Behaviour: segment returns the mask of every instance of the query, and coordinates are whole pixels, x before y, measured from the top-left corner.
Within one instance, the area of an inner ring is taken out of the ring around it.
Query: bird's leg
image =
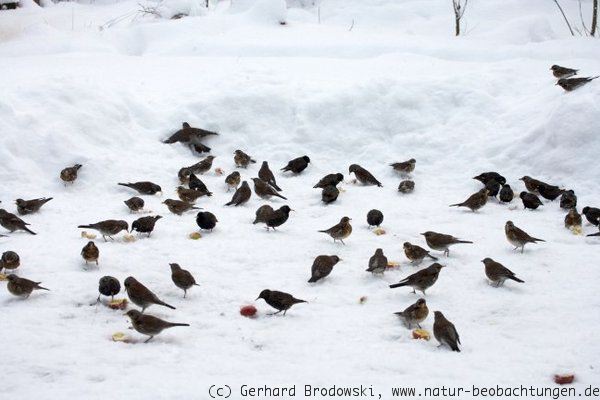
[[[517,246],[512,250],[518,250],[519,248],[519,246]]]
[[[113,237],[109,235],[108,237],[112,240],[114,241],[114,238]]]
[[[95,262],[96,262],[96,265],[99,265],[98,262],[97,258]]]
[[[521,254],[523,254],[524,250],[524,246],[525,245],[521,246]]]
[[[446,255],[446,257],[449,257],[449,248],[446,248],[444,252],[444,255]]]
[[[105,242],[107,241],[106,236],[103,234],[102,236]]]
[[[413,289],[412,293],[416,294],[416,292],[414,288]]]
[[[344,246],[345,244],[341,238],[340,241]]]
[[[86,266],[88,263],[88,261],[86,259],[85,262]]]
[[[183,298],[186,298],[187,291],[188,290],[184,289],[184,294]]]
[[[151,339],[153,339],[154,336],[150,336],[147,340],[144,341],[144,343],[148,343]]]

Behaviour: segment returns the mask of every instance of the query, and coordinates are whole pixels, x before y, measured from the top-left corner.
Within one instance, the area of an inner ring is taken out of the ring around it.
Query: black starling
[[[573,190],[567,190],[562,193],[560,200],[560,208],[569,210],[570,209],[575,208],[577,205],[577,197],[574,192]]]
[[[253,224],[260,223],[266,223],[269,215],[274,212],[273,208],[269,205],[264,205],[260,207],[259,207],[256,212],[256,217],[253,223]]]
[[[155,216],[148,216],[142,217],[134,221],[131,226],[131,231],[136,231],[139,233],[147,233],[149,238],[155,227],[157,221],[163,217],[159,215]]]
[[[543,184],[538,187],[538,191],[542,197],[546,198],[545,199],[553,201],[561,195],[564,191],[565,190],[561,189],[557,186],[550,185],[546,184]]]
[[[4,209],[0,209],[0,225],[9,231],[12,232],[19,230],[25,231],[33,235],[37,234],[26,227],[30,225],[18,217],[14,214],[8,212]]]
[[[289,308],[290,309],[294,304],[302,303],[306,303],[306,301],[298,299],[287,293],[273,290],[265,289],[259,295],[256,300],[263,298],[262,299],[269,305],[274,308],[279,310],[271,315],[279,314],[282,310],[284,316]]]
[[[250,198],[252,192],[247,182],[248,181],[243,181],[241,187],[237,189],[232,198],[230,202],[226,203],[225,206],[229,206],[232,205],[237,206],[246,203]]]
[[[335,186],[326,186],[326,187],[322,189],[321,196],[321,200],[326,204],[332,203],[332,202],[336,201],[339,195],[339,189]]]
[[[215,215],[210,212],[206,211],[204,212],[199,212],[196,217],[196,222],[200,229],[204,230],[208,230],[212,231],[215,227],[218,221]]]
[[[228,192],[232,189],[236,189],[239,185],[241,180],[241,176],[239,172],[238,171],[234,171],[225,178],[225,183],[227,184]]]
[[[333,238],[335,242],[339,240],[344,245],[343,239],[349,237],[352,232],[352,227],[350,223],[351,219],[346,216],[341,218],[340,222],[332,227],[326,230],[320,230],[319,232],[328,234]]]
[[[145,309],[154,304],[160,305],[172,309],[176,309],[176,308],[164,302],[158,298],[155,294],[142,284],[133,277],[130,276],[125,279],[124,284],[126,290],[129,298],[132,302],[142,308],[142,314]]]
[[[521,199],[525,209],[529,209],[534,210],[543,205],[542,201],[538,198],[535,194],[524,191],[522,192],[521,192],[519,196]]]
[[[507,221],[505,225],[505,234],[507,239],[516,249],[521,248],[521,253],[525,252],[524,251],[524,246],[528,243],[546,242],[544,240],[532,237],[524,231],[514,225],[512,221]]]
[[[15,202],[17,206],[17,210],[20,215],[24,215],[37,212],[44,204],[53,199],[52,197],[48,198],[41,198],[29,200],[17,199]]]
[[[187,290],[194,286],[199,286],[190,272],[181,268],[178,263],[172,263],[168,265],[170,265],[172,274],[172,280],[177,287],[184,290],[184,294],[183,298],[186,298]]]
[[[241,150],[236,150],[234,153],[234,162],[236,166],[236,167],[247,168],[247,166],[251,163],[256,163],[256,160],[252,159],[251,156],[245,153]]]
[[[122,220],[105,220],[97,223],[86,225],[79,225],[78,228],[89,229],[93,229],[99,231],[103,237],[106,242],[106,237],[108,237],[112,240],[114,240],[113,236],[117,234],[123,230],[128,231],[129,227],[127,222]]]
[[[162,191],[160,186],[154,183],[147,181],[140,181],[142,182],[128,183],[118,183],[118,185],[128,187],[137,191],[141,194],[149,195],[153,195]]]
[[[428,267],[410,275],[402,280],[398,284],[389,285],[390,288],[395,288],[399,287],[408,286],[414,288],[412,293],[416,293],[416,289],[420,291],[425,295],[425,291],[434,284],[437,280],[439,276],[440,271],[444,266],[438,263],[433,263]]]
[[[426,242],[431,249],[439,251],[443,251],[446,256],[449,256],[449,247],[456,244],[472,244],[472,241],[461,240],[451,235],[439,233],[431,231],[428,231],[421,234],[421,235],[425,236]]]
[[[72,183],[77,179],[78,175],[78,170],[83,166],[80,164],[75,164],[74,166],[65,168],[60,172],[60,177],[65,183]]]
[[[415,182],[411,180],[405,180],[401,181],[398,187],[398,191],[404,194],[410,193],[414,191],[415,186]]]
[[[136,310],[130,310],[125,314],[130,318],[133,327],[136,331],[150,337],[143,342],[145,343],[149,342],[155,336],[159,334],[166,329],[178,326],[191,326],[186,323],[174,323],[166,321],[151,315],[146,315]]]
[[[389,165],[392,166],[394,170],[401,173],[402,174],[408,174],[414,171],[416,163],[416,159],[412,158],[408,161],[393,163]]]
[[[459,207],[466,207],[470,209],[474,212],[483,207],[487,203],[488,193],[488,189],[484,188],[479,191],[473,194],[468,198],[464,202],[450,205],[450,207],[456,206]]]
[[[314,184],[313,188],[322,188],[322,189],[328,186],[335,186],[341,182],[343,181],[343,174],[339,173],[334,173],[324,176],[315,186]]]
[[[83,248],[81,251],[81,255],[85,261],[86,265],[89,262],[95,262],[98,266],[99,250],[98,248],[93,241],[89,241]]]
[[[316,257],[312,265],[311,272],[311,277],[308,281],[309,283],[313,283],[318,281],[323,278],[324,278],[330,274],[333,268],[340,260],[339,256],[333,255],[321,255]]]
[[[287,198],[278,193],[276,190],[267,183],[258,178],[252,178],[254,185],[254,190],[256,194],[260,197],[264,199],[268,199],[273,196],[279,197],[283,199],[287,200]]]
[[[114,296],[118,294],[121,290],[121,286],[118,279],[111,276],[103,276],[99,281],[99,289],[98,287],[99,295],[97,301],[98,303],[100,300],[100,296],[102,295],[111,297],[111,300],[114,300]]]
[[[589,223],[593,225],[598,226],[600,222],[600,209],[598,208],[586,206],[582,210],[582,214],[585,216]]]
[[[298,174],[305,170],[310,162],[310,158],[309,157],[305,155],[306,156],[299,157],[288,162],[288,164],[284,167],[280,169],[285,172],[290,171],[296,174]]]
[[[265,223],[268,231],[271,227],[274,231],[275,228],[280,226],[284,224],[288,220],[290,211],[292,211],[289,206],[285,205],[276,210],[275,210],[267,215]]]
[[[193,205],[184,201],[177,200],[173,199],[167,199],[161,203],[166,205],[171,212],[177,215],[182,215],[184,212],[192,210],[197,210],[202,209]]]
[[[371,272],[374,274],[383,274],[388,266],[388,259],[384,254],[382,248],[377,248],[373,256],[369,260],[369,264],[366,270],[367,272]]]
[[[485,273],[488,279],[497,287],[502,286],[505,280],[509,279],[520,283],[524,283],[524,281],[516,277],[514,273],[505,267],[501,264],[488,257],[482,260],[484,264],[485,268]]]
[[[561,86],[564,90],[569,92],[581,87],[595,79],[600,76],[593,77],[571,78],[562,78],[555,84]]]
[[[514,193],[512,189],[509,184],[504,184],[502,188],[499,193],[499,199],[500,201],[505,203],[509,203],[513,200],[514,196]]]
[[[265,182],[266,182],[278,191],[279,191],[283,190],[277,185],[274,175],[270,169],[267,161],[263,161],[263,162],[260,169],[258,173],[258,178]]]
[[[8,282],[7,287],[8,291],[15,296],[23,297],[27,299],[34,290],[44,290],[48,291],[50,289],[40,286],[40,282],[35,282],[28,279],[22,278],[14,274],[10,274],[7,278]]]
[[[212,192],[210,192],[204,183],[193,173],[191,173],[189,177],[189,188],[200,192],[201,193],[205,194],[207,196],[212,196]]]
[[[361,183],[365,185],[375,185],[382,188],[382,184],[368,171],[362,167],[356,164],[352,164],[349,168],[349,173],[354,173],[357,180]]]
[[[479,181],[485,185],[490,181],[494,180],[502,185],[506,184],[506,180],[503,176],[496,172],[484,172],[472,178]]]
[[[493,197],[495,198],[498,194],[501,188],[501,184],[497,182],[498,181],[492,179],[488,181],[485,185],[485,187],[488,191],[488,195],[489,197]]]
[[[0,273],[3,269],[7,269],[14,270],[20,266],[20,257],[16,252],[12,251],[5,251],[0,258]]]
[[[460,352],[458,344],[461,344],[459,335],[454,325],[444,317],[444,315],[439,311],[434,311],[434,323],[433,327],[434,335],[436,339],[440,344],[440,346],[445,344],[450,347],[453,351]]]
[[[124,202],[130,210],[132,212],[136,212],[142,210],[145,204],[143,199],[139,197],[131,197],[131,198],[125,201]]]
[[[370,227],[375,226],[379,227],[382,223],[384,218],[384,216],[382,212],[376,209],[371,209],[367,214],[367,222],[369,226]]]
[[[564,67],[557,65],[552,65],[550,69],[553,73],[554,77],[558,78],[559,79],[565,78],[569,78],[577,74],[578,70]]]

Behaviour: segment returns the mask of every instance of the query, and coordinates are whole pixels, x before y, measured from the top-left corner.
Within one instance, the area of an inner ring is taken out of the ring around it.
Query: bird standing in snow
[[[598,78],[599,76],[593,77],[571,78],[565,78],[559,79],[556,84],[562,87],[565,91],[569,92],[579,88],[585,85],[593,80]]]
[[[183,298],[186,298],[187,290],[194,286],[199,286],[190,272],[181,268],[178,263],[170,263],[171,272],[171,276],[172,280],[177,287],[184,290],[184,294]]]
[[[352,227],[350,224],[351,219],[345,216],[341,219],[339,223],[328,229],[319,231],[319,232],[329,234],[334,240],[334,242],[339,240],[344,245],[343,239],[349,237],[352,232]]]
[[[407,328],[411,329],[413,324],[420,328],[421,328],[420,323],[424,321],[427,317],[429,312],[425,299],[420,298],[413,304],[408,307],[403,311],[394,313],[396,315],[400,318],[407,327]]]
[[[27,232],[33,235],[37,235],[26,226],[30,225],[18,217],[14,214],[8,212],[4,209],[0,209],[0,225],[12,233],[13,232],[18,230],[22,230]]]
[[[482,260],[485,267],[485,274],[492,284],[495,284],[496,287],[502,286],[507,279],[517,281],[515,282],[524,283],[524,281],[516,277],[514,273],[500,263],[499,263],[488,257]]]
[[[398,283],[388,286],[391,288],[395,288],[399,287],[408,286],[414,288],[412,293],[416,293],[416,289],[420,291],[425,295],[425,291],[433,285],[438,280],[439,274],[441,270],[444,266],[438,263],[433,263],[428,267],[408,276],[402,280]]]
[[[412,158],[410,160],[402,162],[398,162],[390,164],[390,166],[392,166],[394,170],[404,175],[409,174],[414,171],[416,163],[416,159]]]
[[[166,329],[178,326],[191,326],[186,323],[174,323],[166,321],[151,315],[146,315],[136,310],[130,310],[125,314],[130,318],[133,327],[136,331],[150,337],[143,342],[145,343],[149,342],[155,336],[159,334]]]
[[[550,69],[555,77],[560,79],[563,78],[569,78],[577,74],[578,70],[564,67],[557,65],[552,65]]]
[[[252,159],[251,156],[247,154],[241,150],[236,150],[234,153],[234,162],[236,166],[236,167],[243,168],[247,168],[250,163],[256,163],[256,160]]]
[[[474,212],[478,210],[483,207],[487,202],[489,190],[484,188],[479,191],[473,194],[467,198],[464,202],[450,205],[450,207],[466,207],[470,209]]]
[[[367,214],[367,222],[369,226],[369,228],[373,226],[375,226],[379,227],[383,221],[384,217],[383,213],[379,210],[375,209],[371,209]]]
[[[283,191],[282,190],[277,184],[273,173],[270,169],[267,161],[263,161],[260,169],[259,170],[258,175],[259,179],[260,179],[265,182],[272,186],[275,190],[279,191]]]
[[[505,234],[508,241],[514,246],[516,250],[521,247],[521,253],[525,252],[524,251],[524,246],[528,243],[546,242],[544,240],[532,237],[524,231],[514,225],[513,221],[507,221],[505,225]]]
[[[349,173],[354,173],[356,178],[361,184],[366,185],[375,185],[379,187],[383,186],[369,171],[357,164],[352,164],[349,168]]]
[[[118,185],[127,187],[136,190],[138,193],[148,195],[153,195],[162,191],[160,186],[152,182],[148,181],[139,181],[141,182],[129,183],[118,183]]]
[[[266,289],[259,294],[256,300],[261,299],[265,300],[266,303],[272,307],[278,310],[278,311],[270,315],[278,314],[283,311],[283,315],[286,315],[287,310],[288,310],[294,305],[300,303],[306,303],[306,301],[296,298],[290,294],[284,292]]]
[[[421,235],[425,236],[426,242],[431,249],[444,252],[444,255],[449,256],[449,247],[456,244],[472,244],[472,241],[461,240],[451,235],[439,233],[431,231],[428,231],[421,234]]]
[[[382,248],[377,248],[373,256],[369,260],[368,268],[365,270],[374,274],[383,274],[388,266],[388,259],[384,254]]]
[[[124,284],[127,293],[129,298],[133,303],[142,308],[142,313],[149,307],[154,304],[163,306],[172,309],[176,309],[176,308],[164,302],[158,298],[156,294],[151,291],[141,283],[134,278],[130,276],[125,279]]]
[[[414,245],[409,242],[406,242],[402,245],[406,256],[412,263],[417,265],[421,263],[426,256],[434,260],[439,260],[430,254],[431,253],[418,245]]]
[[[306,156],[299,157],[288,162],[288,164],[284,167],[280,169],[285,172],[290,171],[296,174],[298,174],[305,170],[310,162],[310,158],[309,157],[305,155]]]
[[[451,348],[453,351],[460,352],[458,344],[461,344],[459,335],[453,323],[447,320],[443,314],[439,311],[434,311],[434,323],[433,327],[434,335],[436,339],[440,344],[440,346],[445,345],[444,344]]]
[[[309,283],[313,283],[318,281],[323,278],[327,277],[331,272],[334,266],[341,260],[338,256],[334,255],[318,255],[315,259],[312,265],[311,270],[311,277],[308,281]]]
[[[34,290],[43,290],[50,291],[47,288],[40,286],[40,282],[35,282],[25,278],[18,277],[17,275],[12,274],[7,277],[8,282],[7,287],[8,291],[15,296],[21,297],[28,298]]]
[[[79,225],[78,228],[93,229],[99,231],[103,237],[106,242],[106,237],[108,237],[112,240],[114,240],[113,236],[117,234],[123,230],[128,231],[129,227],[128,223],[123,220],[105,220],[97,223],[86,225]]]
[[[75,164],[74,166],[65,168],[60,172],[60,177],[63,182],[68,183],[72,183],[77,179],[78,175],[78,170],[83,166],[80,164]]]
[[[20,215],[24,215],[34,213],[40,210],[41,207],[49,201],[53,199],[52,197],[48,198],[42,198],[34,199],[30,200],[16,199],[17,210]]]
[[[150,216],[142,217],[134,221],[131,226],[131,232],[136,231],[139,233],[147,233],[149,238],[155,227],[157,221],[163,217],[159,215],[155,216]]]
[[[237,206],[246,203],[250,198],[252,192],[247,182],[248,181],[243,181],[241,187],[237,189],[232,198],[230,202],[226,203],[225,206],[229,206],[232,205]]]
[[[99,250],[98,248],[93,241],[90,241],[82,248],[81,253],[82,258],[85,260],[86,265],[90,262],[95,262],[97,266],[98,264],[99,254]]]

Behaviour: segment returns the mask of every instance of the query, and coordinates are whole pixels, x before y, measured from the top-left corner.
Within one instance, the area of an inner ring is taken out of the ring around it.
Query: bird
[[[237,206],[246,203],[250,199],[252,191],[249,186],[247,181],[243,181],[241,187],[238,188],[232,197],[231,201],[225,204],[226,207],[232,205]]]
[[[239,172],[238,171],[234,171],[225,178],[225,182],[227,186],[228,190],[227,189],[228,193],[231,189],[236,189],[239,185],[241,180],[241,176]]]
[[[600,222],[600,209],[598,208],[586,206],[582,210],[582,214],[585,216],[589,223],[593,225],[598,226]]]
[[[365,185],[375,185],[379,187],[383,186],[371,173],[359,165],[357,164],[352,164],[349,168],[349,173],[354,173],[357,180],[361,183]]]
[[[234,155],[234,162],[236,166],[236,167],[247,168],[250,163],[256,163],[256,160],[252,159],[250,155],[247,154],[241,150],[235,150]]]
[[[339,240],[343,244],[345,245],[343,239],[349,237],[352,232],[352,227],[350,223],[351,219],[346,216],[341,218],[339,223],[326,230],[320,230],[319,232],[328,234],[334,239],[334,243]]]
[[[489,257],[485,257],[482,261],[485,267],[485,273],[488,279],[497,287],[502,286],[507,279],[513,280],[520,283],[524,283],[524,281],[516,277],[514,273],[500,263],[495,261]]]
[[[125,278],[124,285],[129,298],[133,303],[142,308],[142,313],[149,307],[154,304],[163,306],[174,310],[176,308],[166,303],[161,300],[151,291],[148,288],[131,276]]]
[[[141,334],[149,336],[150,337],[143,342],[145,343],[149,342],[155,336],[159,334],[166,329],[178,326],[191,326],[186,323],[174,323],[166,321],[154,316],[144,314],[136,310],[129,310],[126,314],[130,319],[134,329]]]
[[[391,168],[392,166],[395,171],[402,173],[400,174],[409,174],[414,171],[416,163],[416,160],[413,158],[410,159],[402,162],[398,162],[390,164]]]
[[[508,241],[514,246],[516,250],[521,247],[521,253],[525,252],[524,251],[524,246],[528,243],[546,242],[544,240],[532,237],[524,231],[514,225],[512,221],[507,221],[505,225],[505,234]]]
[[[20,266],[20,257],[16,252],[12,251],[5,251],[0,258],[0,272],[5,269],[14,270]]]
[[[413,304],[408,307],[403,311],[393,313],[398,316],[410,330],[414,324],[419,328],[421,328],[420,323],[424,321],[428,317],[429,311],[425,299],[420,298]]]
[[[565,78],[569,78],[577,74],[578,70],[564,67],[557,65],[552,65],[550,69],[555,77],[561,79]]]
[[[415,187],[415,182],[411,180],[405,180],[401,181],[398,187],[398,191],[401,193],[406,194],[413,192]]]
[[[474,242],[459,239],[451,235],[439,233],[431,231],[427,231],[420,234],[425,236],[426,242],[429,247],[434,250],[443,251],[446,256],[449,256],[449,247],[456,244],[471,244]]]
[[[146,195],[154,195],[162,191],[160,186],[154,183],[147,181],[139,181],[141,182],[129,183],[118,183],[118,185],[127,187],[136,190],[138,193]]]
[[[505,203],[509,203],[513,200],[514,196],[514,193],[512,189],[509,184],[504,184],[501,189],[499,193],[499,199],[500,201]]]
[[[494,180],[495,181],[502,185],[506,184],[506,180],[503,176],[496,172],[491,171],[489,172],[485,172],[478,175],[472,178],[479,181],[485,185],[490,181]]]
[[[90,241],[82,248],[81,253],[82,258],[85,260],[86,265],[90,262],[95,262],[98,266],[99,250],[98,248],[93,241]]]
[[[470,209],[474,212],[478,210],[484,206],[487,202],[488,194],[488,189],[484,188],[468,197],[464,202],[450,205],[450,207],[456,206],[457,207],[466,207]]]
[[[186,298],[187,290],[194,286],[199,286],[190,272],[181,268],[178,263],[170,263],[171,272],[171,276],[172,280],[177,287],[184,290],[184,294],[183,298]]]
[[[577,206],[577,197],[574,192],[573,190],[565,190],[562,194],[560,200],[560,208],[569,210]]]
[[[30,225],[18,217],[14,214],[8,212],[4,209],[0,209],[0,225],[12,233],[13,232],[18,230],[22,230],[27,232],[33,235],[37,235],[26,226]]]
[[[192,173],[191,169],[188,167],[182,167],[178,172],[178,177],[181,184],[188,184],[189,182],[190,176]]]
[[[282,190],[277,184],[273,173],[270,169],[267,161],[263,161],[258,173],[258,178],[272,186],[275,190],[279,191],[283,191]]]
[[[598,78],[599,76],[593,77],[569,78],[563,78],[559,79],[556,85],[558,85],[566,91],[569,92],[579,88],[592,81],[593,80]]]
[[[306,303],[306,301],[296,298],[290,294],[283,292],[274,290],[264,289],[259,295],[256,300],[262,299],[269,305],[274,308],[278,310],[278,311],[270,315],[278,314],[283,311],[283,315],[285,316],[287,311],[294,305],[300,303]]]
[[[276,190],[267,183],[262,180],[258,178],[252,178],[254,185],[255,194],[264,199],[268,199],[274,196],[287,200],[287,198],[278,193]]]
[[[384,273],[388,265],[388,259],[384,254],[382,248],[377,248],[373,256],[370,257],[368,267],[365,271],[375,274],[380,274]]]
[[[173,199],[165,199],[162,203],[166,205],[169,210],[173,213],[177,215],[182,215],[184,212],[192,210],[197,210],[202,209],[193,205],[184,201],[177,200]]]
[[[214,158],[217,158],[214,156],[210,155],[205,158],[199,162],[189,167],[188,168],[195,174],[203,174],[211,169]]]
[[[538,191],[542,197],[546,198],[545,199],[553,201],[560,196],[561,196],[564,191],[565,190],[561,189],[557,186],[550,185],[546,184],[543,184],[538,187]]]
[[[290,211],[293,211],[289,206],[285,205],[278,209],[268,214],[265,222],[267,229],[271,228],[275,231],[275,228],[280,226],[284,224],[288,220]]]
[[[99,231],[106,242],[106,237],[108,237],[112,240],[114,240],[113,236],[117,234],[123,230],[128,231],[129,227],[127,222],[123,220],[105,220],[93,224],[85,225],[79,225],[78,228],[89,229],[93,229]]]
[[[331,173],[321,178],[317,184],[312,187],[315,188],[319,188],[323,189],[328,186],[338,186],[336,185],[344,180],[343,174],[339,173]]]
[[[375,209],[371,209],[367,214],[367,222],[369,226],[370,229],[371,226],[375,226],[379,227],[382,224],[384,217],[383,213],[379,210]]]
[[[110,276],[104,276],[100,278],[98,286],[99,295],[96,302],[99,302],[101,295],[107,296],[111,296],[111,301],[114,300],[114,296],[120,292],[121,288],[120,282],[117,278]]]
[[[193,173],[191,173],[189,177],[189,188],[200,192],[204,194],[209,197],[212,196],[212,192],[210,192],[205,184]]]
[[[218,221],[216,217],[213,213],[207,211],[203,212],[202,211],[197,214],[196,218],[196,222],[200,229],[204,230],[208,230],[212,231],[215,227]]]
[[[138,233],[147,233],[149,238],[155,227],[157,221],[163,217],[159,215],[155,216],[147,216],[139,218],[132,223],[131,228],[132,233],[135,229]]]
[[[296,174],[298,174],[305,170],[310,162],[310,158],[308,156],[304,155],[304,156],[296,158],[288,162],[288,164],[284,167],[280,169],[285,172],[290,171]]]
[[[522,191],[519,196],[521,198],[524,208],[525,209],[529,209],[534,210],[543,205],[542,201],[534,194],[529,192],[523,191]]]
[[[421,263],[426,256],[434,260],[439,260],[430,254],[431,253],[418,245],[414,245],[409,242],[406,242],[402,245],[406,256],[412,263],[417,265]]]
[[[570,209],[568,213],[566,215],[564,221],[565,227],[569,229],[582,226],[582,218],[581,214],[578,213],[576,208],[575,207],[571,209]]]
[[[488,197],[496,197],[501,189],[502,185],[495,180],[494,181],[493,179],[488,181],[485,185],[485,189],[487,189],[488,193]]]
[[[428,267],[408,276],[402,280],[398,283],[388,286],[391,288],[395,288],[399,287],[408,286],[414,288],[412,293],[416,293],[416,289],[420,291],[425,295],[425,291],[433,285],[438,280],[439,274],[441,270],[444,266],[438,263],[433,263]]]
[[[544,184],[544,182],[538,180],[530,177],[531,176],[524,176],[518,180],[523,180],[526,188],[529,192],[536,193],[538,192],[538,189],[541,184]]]
[[[259,207],[256,212],[256,217],[253,223],[253,224],[260,223],[266,223],[267,219],[270,214],[274,212],[274,209],[269,205],[264,205],[260,207]]]
[[[330,185],[322,189],[321,196],[321,201],[326,204],[329,204],[337,200],[338,197],[340,192],[338,188],[336,186],[332,186]]]
[[[207,152],[207,153],[211,151],[211,148],[207,146],[202,143],[195,143],[197,144],[192,144],[191,146],[196,152],[201,153]]]
[[[314,283],[318,281],[323,278],[327,277],[331,272],[334,266],[341,260],[338,256],[334,255],[318,255],[315,259],[312,265],[311,270],[311,278],[307,281],[310,283]]]
[[[200,144],[200,140],[204,137],[214,135],[218,135],[218,133],[198,128],[191,127],[188,122],[182,122],[182,128],[174,133],[167,139],[163,141],[163,143],[170,144],[178,142],[187,143]]]
[[[53,199],[52,197],[48,198],[42,198],[34,199],[30,200],[16,199],[17,210],[20,215],[24,215],[32,213],[39,211],[41,207],[49,201]]]
[[[453,323],[447,320],[443,314],[439,311],[434,311],[434,321],[433,328],[434,336],[441,346],[445,344],[453,350],[453,351],[460,352],[458,344],[461,344],[459,335]]]
[[[50,291],[47,288],[40,286],[41,282],[35,282],[28,279],[19,277],[15,274],[11,274],[7,276],[8,283],[7,286],[8,291],[15,296],[23,297],[28,298],[34,290],[43,290]]]
[[[60,178],[66,183],[74,183],[78,176],[78,173],[79,169],[83,166],[80,164],[76,164],[71,167],[64,168],[60,173]]]
[[[139,197],[134,196],[129,199],[124,201],[124,202],[131,212],[137,212],[143,209],[144,205],[145,204],[143,199]]]
[[[195,203],[197,199],[207,194],[206,192],[202,192],[194,189],[189,189],[182,186],[178,186],[177,189],[177,194],[180,200],[187,203]]]

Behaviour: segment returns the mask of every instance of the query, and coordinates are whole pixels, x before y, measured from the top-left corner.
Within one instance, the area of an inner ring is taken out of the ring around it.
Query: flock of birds
[[[189,324],[169,322],[145,313],[146,308],[157,305],[175,309],[130,275],[123,282],[129,300],[142,310],[131,309],[127,313],[135,330],[148,336],[147,342],[165,329]],[[560,197],[559,206],[567,211],[564,222],[567,228],[581,230],[582,216],[577,210],[576,192],[523,175],[524,190],[518,194],[524,208],[534,210],[545,204],[537,195],[552,202]],[[198,176],[210,171],[215,157],[210,155],[194,165],[182,168],[177,172],[181,185],[176,188],[179,199],[168,199],[163,201],[170,212],[179,215],[192,210],[200,210],[194,204],[200,197],[213,195]],[[423,293],[435,284],[443,267],[429,250],[406,241],[403,246],[406,257],[416,266],[427,258],[435,261],[430,266],[408,276],[389,288],[408,287]],[[504,203],[511,203],[516,196],[505,177],[496,172],[485,172],[473,178],[483,183],[482,189],[468,197],[464,202],[449,205],[453,207],[465,207],[475,212],[485,206],[490,197]],[[150,237],[161,215],[139,217],[130,225],[124,220],[107,220],[77,226],[82,229],[98,230],[105,242],[122,232],[136,232]],[[199,153],[212,151],[203,142],[205,138],[218,133],[192,127],[184,122],[182,127],[163,143],[183,143]],[[256,178],[252,178],[254,193],[263,200],[277,197],[286,200],[267,161],[263,161]],[[460,337],[454,325],[439,311],[434,311],[433,334],[441,345],[446,345],[455,351],[459,351]],[[285,204],[276,210],[266,203],[256,210],[254,224],[263,223],[267,230],[275,230],[285,224],[292,209]],[[247,181],[242,181],[240,172],[236,170],[225,177],[226,191],[235,190],[230,200],[224,206],[239,206],[251,199],[252,191]],[[488,257],[482,260],[485,273],[491,284],[499,288],[507,280],[523,283],[513,272],[498,262]],[[293,305],[306,302],[282,291],[265,289],[257,297],[284,315]],[[474,243],[448,234],[429,231],[422,233],[429,248],[449,256],[451,245]],[[37,282],[12,273],[6,276],[8,291],[13,295],[28,298],[34,290],[49,290]],[[414,304],[396,314],[409,329],[422,323],[430,313],[425,299],[420,297]],[[523,253],[525,245],[545,241],[530,235],[511,221],[505,223],[505,234],[508,242]],[[338,184],[344,180],[342,172],[325,175],[314,187],[322,190],[321,198],[324,203],[336,202],[339,193]],[[312,263],[310,284],[326,278],[341,259],[335,255],[319,255]],[[557,84],[569,91],[596,78],[570,78],[578,71],[554,65],[551,69],[558,80]],[[186,294],[197,283],[190,272],[173,263],[170,264],[173,283]],[[0,225],[12,233],[20,230],[35,235],[24,220],[2,208],[0,212]],[[327,229],[319,231],[342,243],[352,234],[351,218],[343,216],[339,223]],[[19,216],[37,212],[53,198],[40,198],[29,200],[17,199],[15,202]],[[100,278],[98,303],[103,295],[113,298],[121,291],[120,281],[111,275]],[[354,174],[357,183],[364,185],[383,186],[372,173],[357,164],[351,164],[348,172]],[[367,271],[376,274],[383,274],[390,265],[381,248],[369,259]],[[154,195],[163,191],[158,184],[148,181],[117,184],[135,190],[140,195]],[[310,165],[310,158],[306,155],[291,160],[281,169],[282,173],[300,174]],[[20,257],[15,251],[5,251],[0,258],[0,272],[16,270],[20,264]],[[212,231],[218,223],[217,217],[209,211],[199,211],[196,216],[196,222],[200,229]],[[98,263],[101,251],[91,239],[82,249],[81,254],[86,263]],[[76,164],[61,170],[60,177],[65,184],[74,184],[83,165]],[[409,177],[416,165],[415,158],[389,165],[403,177]],[[237,168],[245,169],[257,161],[241,150],[235,150],[234,161]],[[581,212],[592,225],[600,226],[600,208],[584,207]],[[142,211],[145,203],[142,197],[134,196],[124,202],[133,214]],[[368,227],[380,227],[384,217],[381,211],[374,209],[367,214]],[[415,187],[414,181],[407,179],[400,181],[398,189],[401,193],[411,193]],[[599,232],[587,236],[600,236]]]

